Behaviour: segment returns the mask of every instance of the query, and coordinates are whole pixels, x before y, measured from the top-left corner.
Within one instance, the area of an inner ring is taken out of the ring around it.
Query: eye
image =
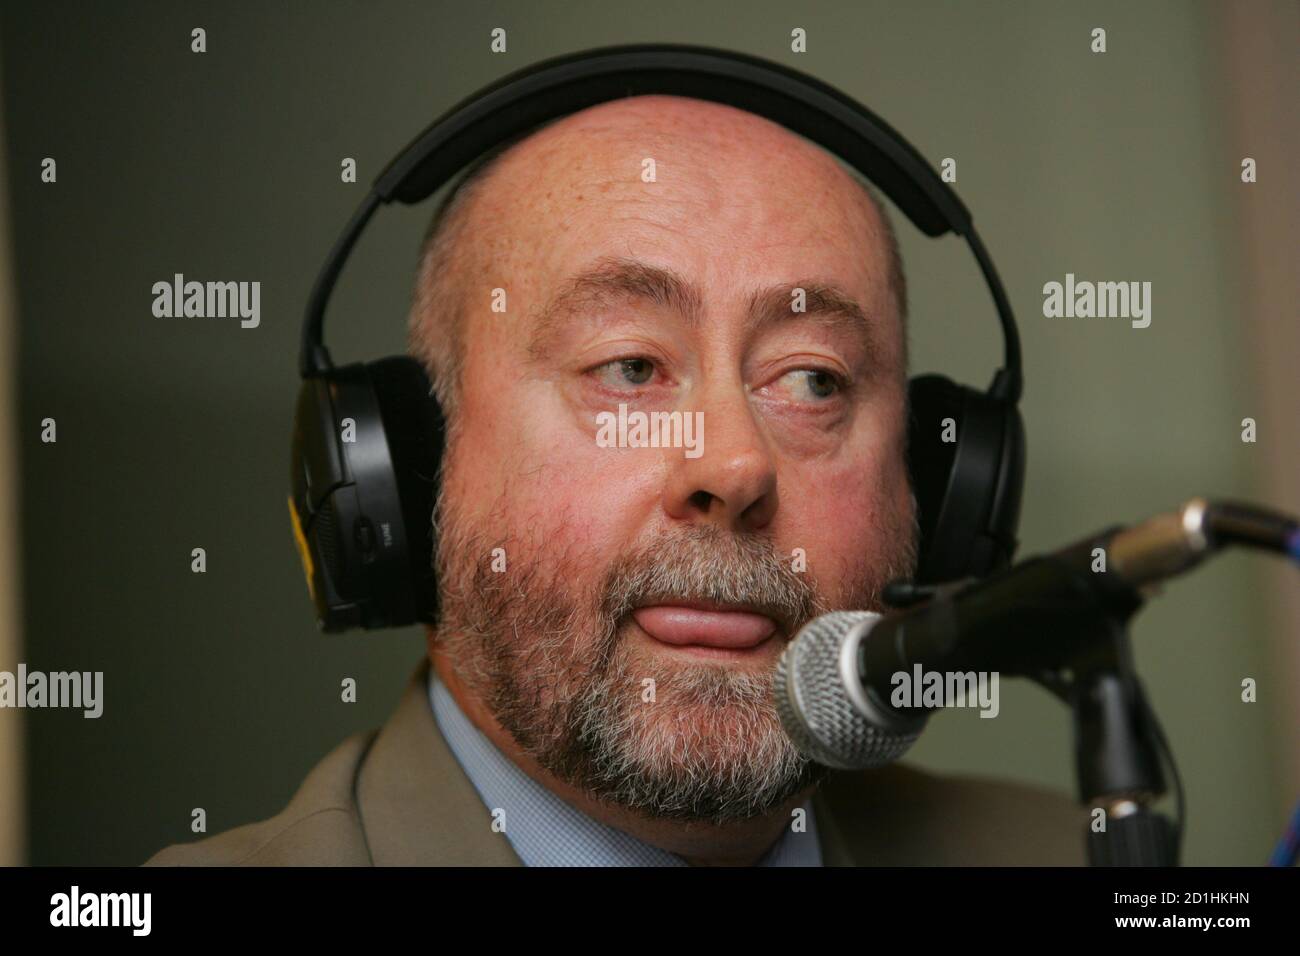
[[[632,385],[643,385],[648,383],[653,375],[655,367],[651,360],[643,357],[629,357],[609,361],[591,370],[601,382],[616,388]]]
[[[847,386],[841,376],[827,370],[815,369],[798,369],[787,373],[778,380],[778,384],[788,390],[796,401],[810,401],[814,403],[824,403],[834,398]]]

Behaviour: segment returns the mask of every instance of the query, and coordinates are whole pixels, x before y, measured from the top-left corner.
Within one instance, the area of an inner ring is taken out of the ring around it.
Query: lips
[[[739,650],[755,647],[768,639],[776,629],[776,622],[766,615],[748,610],[721,606],[659,604],[643,606],[633,611],[633,617],[637,624],[653,638],[664,643],[682,646],[695,646]]]

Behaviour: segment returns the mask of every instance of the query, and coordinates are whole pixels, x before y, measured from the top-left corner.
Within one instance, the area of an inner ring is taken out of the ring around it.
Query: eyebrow
[[[537,315],[527,352],[535,361],[545,356],[551,338],[564,320],[583,308],[602,307],[618,302],[646,302],[676,312],[691,328],[698,325],[703,315],[702,298],[699,289],[673,271],[628,258],[604,257],[568,280]],[[851,325],[865,338],[871,358],[879,355],[878,328],[851,295],[832,284],[811,280],[776,285],[753,293],[747,302],[747,331],[752,333],[785,321],[815,319],[829,325]],[[803,312],[793,311],[794,293],[801,288],[804,293]]]
[[[750,298],[748,306],[748,330],[752,332],[795,319],[813,319],[831,327],[843,325],[852,328],[864,337],[870,357],[873,361],[880,357],[879,323],[872,320],[851,295],[833,285],[810,279],[771,287],[754,293]],[[797,290],[802,290],[804,294],[802,311],[793,311],[794,297]]]

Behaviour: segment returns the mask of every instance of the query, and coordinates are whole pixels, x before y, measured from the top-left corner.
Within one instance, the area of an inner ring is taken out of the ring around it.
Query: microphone
[[[798,751],[813,761],[838,769],[861,769],[883,766],[901,757],[918,738],[928,719],[928,712],[901,714],[894,708],[877,704],[861,677],[857,662],[862,642],[884,618],[874,612],[840,611],[819,616],[803,627],[782,654],[774,678],[775,702],[782,725]]]
[[[1098,619],[1126,620],[1168,578],[1191,569],[1212,552],[1233,543],[1287,553],[1300,562],[1300,525],[1294,518],[1247,505],[1194,498],[1177,510],[1131,527],[1113,527],[1053,553],[1026,560],[982,580],[923,590],[907,585],[886,589],[892,603],[926,603],[886,618],[874,612],[839,611],[820,616],[803,627],[782,654],[774,681],[775,701],[784,728],[798,750],[808,758],[836,769],[863,769],[885,765],[901,757],[918,738],[936,705],[894,707],[890,699],[896,675],[920,670],[947,672],[988,671],[1013,676],[1030,676],[1057,690],[1069,684],[1069,672],[1089,642],[1096,641]]]

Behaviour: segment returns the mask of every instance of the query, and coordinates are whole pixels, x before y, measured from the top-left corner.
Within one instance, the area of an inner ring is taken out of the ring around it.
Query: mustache
[[[788,637],[809,620],[829,609],[811,578],[793,570],[792,562],[781,557],[770,540],[758,535],[727,532],[712,526],[692,526],[665,533],[618,558],[607,572],[602,590],[601,612],[606,621],[617,624],[623,622],[637,607],[671,601],[704,602],[743,607],[771,618]]]

